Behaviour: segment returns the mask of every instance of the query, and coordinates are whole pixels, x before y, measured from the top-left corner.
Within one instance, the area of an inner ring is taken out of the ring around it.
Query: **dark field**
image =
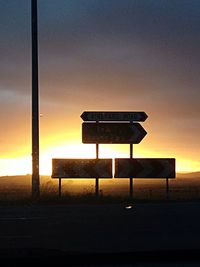
[[[26,201],[31,197],[31,175],[26,175],[24,176],[10,176],[0,177],[0,201],[4,202]],[[169,196],[170,200],[200,200],[200,172],[195,173],[185,174],[177,174],[177,179],[169,179]],[[65,200],[70,203],[74,201],[80,203],[93,201],[96,199],[94,194],[95,190],[95,179],[81,179],[77,180],[67,179],[62,179],[62,200]],[[133,185],[134,191],[134,200],[142,200],[146,201],[153,200],[166,200],[166,179],[134,179]],[[100,179],[100,186],[98,201],[112,201],[110,202],[129,200],[129,179]],[[53,179],[48,176],[41,176],[40,180],[41,198],[45,201],[58,201],[58,179]]]

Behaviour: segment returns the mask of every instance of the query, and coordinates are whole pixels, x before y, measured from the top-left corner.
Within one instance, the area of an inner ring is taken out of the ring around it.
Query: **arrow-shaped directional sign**
[[[146,113],[142,111],[143,112],[134,111],[136,112],[110,112],[106,111],[102,112],[96,111],[86,111],[82,113],[80,117],[81,117],[83,121],[145,121],[147,118],[148,117]]]
[[[52,159],[52,178],[112,178],[112,159]]]
[[[88,143],[92,144],[96,143],[101,144],[137,144],[141,142],[141,141],[147,133],[142,126],[138,123],[83,123],[82,126],[82,142],[84,143]]]
[[[129,177],[138,178],[174,178],[176,177],[175,168],[175,159],[173,158],[150,158],[146,159],[136,158],[132,159],[124,158],[119,158],[115,159],[115,173],[114,177],[117,178],[131,178]]]

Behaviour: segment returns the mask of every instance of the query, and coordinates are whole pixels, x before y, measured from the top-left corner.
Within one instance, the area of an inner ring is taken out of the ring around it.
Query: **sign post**
[[[133,177],[130,177],[130,189],[129,193],[131,194],[129,194],[132,199],[133,195]],[[130,147],[130,157],[132,160],[133,156],[133,145],[131,142]],[[131,121],[130,123],[132,123]]]
[[[134,159],[130,157],[130,159],[124,158],[119,158],[115,159],[115,173],[114,177],[117,178],[127,178],[131,177],[138,178],[162,178],[166,180],[166,199],[169,200],[169,178],[174,178],[176,177],[175,168],[175,159],[173,158],[147,158],[143,159],[139,158],[134,158]],[[132,178],[130,178],[130,195],[131,197],[133,193],[132,184],[131,182]]]
[[[62,190],[62,180],[63,179],[59,178],[59,188],[58,188],[59,190],[58,195],[59,193],[59,198],[61,198]]]
[[[96,143],[96,158],[98,158],[99,144],[130,144],[130,159],[134,158],[133,157],[133,144],[137,144],[140,143],[147,133],[141,125],[137,122],[146,120],[148,116],[145,112],[110,112],[106,111],[102,112],[96,111],[86,111],[81,114],[82,121],[87,121],[82,124],[82,143]],[[133,197],[133,175],[129,175],[129,182],[130,188],[129,193],[130,197]],[[99,187],[98,178],[96,178],[96,193],[98,196],[98,189]]]
[[[61,197],[61,184],[62,178],[72,178],[70,179],[79,178],[95,178],[95,194],[98,195],[99,193],[99,178],[111,178],[113,177],[112,172],[112,159],[99,159],[99,148],[97,143],[96,146],[96,159],[52,159],[52,168],[53,166],[52,178],[58,178],[59,180],[58,196]]]
[[[96,177],[95,182],[95,191],[97,197],[99,194],[99,179],[100,178]],[[96,159],[100,158],[99,157],[99,144],[96,144]]]
[[[169,200],[169,180],[170,179],[166,178],[166,199]]]
[[[99,194],[99,181],[98,177],[96,177],[95,182],[95,193],[97,197]],[[100,144],[96,143],[96,159],[100,158],[99,157],[99,145]],[[98,120],[96,123],[98,124]]]
[[[140,143],[147,133],[144,129],[137,121],[145,121],[148,115],[144,112],[94,112],[88,111],[82,113],[81,117],[85,122],[82,123],[82,142],[88,144],[96,144],[96,159],[53,159],[52,162],[53,170],[51,178],[59,178],[59,196],[61,196],[61,178],[95,178],[95,194],[99,196],[99,178],[113,178],[112,169],[112,159],[99,159],[99,144],[130,144],[130,158],[115,158],[115,171],[114,178],[129,178],[129,194],[130,198],[133,198],[133,179],[138,178],[162,178],[166,179],[166,198],[169,199],[169,178],[175,178],[176,174],[175,167],[175,158],[133,158],[133,144],[137,144]]]

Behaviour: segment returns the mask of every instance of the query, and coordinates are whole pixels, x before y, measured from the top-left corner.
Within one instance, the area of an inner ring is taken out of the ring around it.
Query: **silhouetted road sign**
[[[84,122],[85,121],[145,121],[147,118],[148,117],[146,113],[144,112],[110,112],[106,111],[104,112],[100,112],[86,111],[81,114],[81,117]]]
[[[84,143],[88,143],[93,144],[91,143],[106,144],[131,144],[129,143],[137,144],[141,142],[141,141],[147,133],[142,126],[138,123],[83,123],[82,126],[82,142]]]
[[[52,159],[52,178],[112,178],[112,159]]]
[[[124,158],[116,158],[115,161],[115,173],[114,177],[117,178],[131,178],[129,177],[138,178],[175,178],[176,174],[175,173],[175,159],[173,158],[156,158],[140,159],[136,158],[132,159]]]

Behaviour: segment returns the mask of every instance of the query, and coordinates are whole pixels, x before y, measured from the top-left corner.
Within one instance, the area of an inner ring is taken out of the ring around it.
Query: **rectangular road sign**
[[[133,112],[114,112],[106,111],[102,112],[96,111],[86,111],[81,114],[81,117],[84,122],[85,121],[145,121],[147,118],[148,117],[146,113],[142,111],[142,112],[137,111]]]
[[[94,144],[94,143],[101,144],[137,144],[141,142],[141,141],[147,133],[142,126],[138,123],[83,123],[82,126],[82,141],[83,143],[87,143]]]
[[[137,158],[132,159],[126,158],[116,158],[115,161],[115,173],[114,177],[117,178],[131,178],[129,177],[136,178],[174,178],[176,177],[175,168],[175,159],[173,158],[143,158],[145,159]]]
[[[112,178],[112,159],[52,159],[52,178]]]

